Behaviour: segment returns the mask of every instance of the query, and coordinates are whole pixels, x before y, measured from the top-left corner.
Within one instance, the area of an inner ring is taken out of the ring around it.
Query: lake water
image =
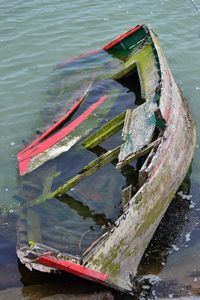
[[[0,206],[5,215],[0,221],[0,290],[21,287],[23,295],[23,286],[30,286],[37,283],[36,290],[40,289],[42,294],[43,288],[50,279],[44,276],[30,273],[18,264],[15,252],[15,223],[16,219],[14,211],[19,204],[19,177],[16,156],[23,141],[31,138],[40,125],[40,112],[47,102],[48,98],[49,78],[55,65],[71,57],[102,46],[121,33],[138,24],[146,23],[151,25],[158,35],[174,76],[187,98],[197,126],[197,147],[190,174],[184,186],[191,197],[185,200],[181,193],[172,204],[166,216],[144,256],[138,277],[138,299],[149,299],[156,297],[200,295],[200,204],[199,200],[200,190],[199,130],[200,118],[200,0],[172,1],[168,0],[154,1],[145,0],[137,1],[124,0],[90,1],[85,0],[63,1],[36,0],[32,1],[16,0],[0,0],[0,135],[1,139],[0,156],[1,167],[0,178]],[[100,289],[94,285],[70,277],[68,282],[77,291],[91,293]],[[48,289],[52,289],[52,294],[70,293],[62,289],[64,279],[55,277],[55,283],[50,284]],[[35,289],[31,289],[25,294],[34,297]],[[126,299],[122,295],[116,295],[120,299]],[[42,296],[47,295],[45,288]],[[69,291],[73,296],[73,289]]]

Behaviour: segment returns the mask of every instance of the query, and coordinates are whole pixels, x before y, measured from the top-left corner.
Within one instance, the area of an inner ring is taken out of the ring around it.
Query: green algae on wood
[[[144,47],[134,54],[125,64],[126,69],[130,64],[131,64],[136,61],[137,63],[137,67],[139,74],[140,78],[141,90],[141,95],[142,99],[149,101],[150,101],[153,96],[154,96],[155,90],[157,87],[159,83],[160,78],[159,77],[156,66],[156,61],[154,56],[153,49],[151,44],[147,43]]]

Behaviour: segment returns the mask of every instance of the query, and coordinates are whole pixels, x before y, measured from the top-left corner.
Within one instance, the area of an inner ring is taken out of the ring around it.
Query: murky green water
[[[172,205],[165,219],[145,255],[141,268],[141,277],[145,274],[153,274],[160,277],[154,278],[157,283],[151,284],[148,278],[143,281],[139,278],[140,283],[143,287],[141,297],[147,299],[156,295],[161,296],[200,295],[200,234],[199,230],[200,206],[199,200],[200,184],[199,140],[200,94],[200,12],[200,1],[181,0],[173,1],[168,0],[154,1],[143,0],[139,1],[124,0],[123,2],[117,0],[97,1],[86,1],[37,0],[31,1],[9,0],[5,1],[0,0],[0,56],[1,60],[0,69],[0,135],[1,139],[0,156],[1,165],[0,182],[1,195],[0,200],[0,207],[6,208],[18,206],[19,184],[16,155],[23,141],[31,138],[40,125],[40,112],[47,102],[50,75],[54,66],[61,61],[89,50],[101,47],[117,35],[139,23],[150,23],[158,34],[160,41],[175,77],[187,97],[197,125],[197,147],[190,178],[184,188],[193,197],[189,200],[180,197]],[[49,280],[45,276],[36,281],[37,275],[31,274],[18,265],[15,253],[15,216],[11,208],[9,215],[0,221],[1,232],[0,237],[0,289],[45,282]],[[82,290],[80,281],[70,277],[70,285]],[[90,283],[85,283],[87,292],[95,292]],[[59,294],[59,288],[55,294]]]

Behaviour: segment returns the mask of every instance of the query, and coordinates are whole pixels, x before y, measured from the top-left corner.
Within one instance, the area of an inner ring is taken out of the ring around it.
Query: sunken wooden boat
[[[44,272],[65,271],[122,291],[131,291],[139,262],[169,204],[184,178],[191,163],[195,147],[195,126],[186,102],[170,71],[156,35],[148,25],[141,25],[133,28],[102,48],[68,60],[57,66],[56,71],[62,79],[58,91],[62,108],[59,119],[27,147],[18,153],[19,169],[21,174],[23,206],[19,213],[17,254],[21,262],[31,269],[36,269]],[[58,106],[51,103],[53,109]],[[67,84],[67,89],[60,87]]]

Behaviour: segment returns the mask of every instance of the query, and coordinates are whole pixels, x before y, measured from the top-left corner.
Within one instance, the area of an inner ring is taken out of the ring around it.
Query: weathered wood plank
[[[122,206],[123,206],[129,202],[131,198],[132,194],[132,185],[129,185],[129,186],[123,189],[122,192]]]
[[[136,61],[140,79],[141,91],[141,95],[142,99],[147,100],[152,100],[156,87],[158,86],[159,78],[157,66],[157,63],[154,56],[152,44],[149,43],[147,40],[143,47],[140,48],[140,50],[133,54],[133,56],[125,63],[125,67],[128,67],[131,63]]]
[[[154,103],[150,102],[146,102],[134,110],[132,112],[131,121],[130,116],[125,125],[126,129],[123,132],[123,138],[125,142],[121,147],[120,153],[118,158],[120,162],[126,161],[128,157],[133,155],[142,149],[151,142],[156,124],[154,112],[158,106]]]
[[[136,61],[132,60],[134,61],[130,61],[132,62],[126,66],[123,66],[123,69],[121,70],[113,76],[113,79],[117,80],[120,79],[131,71],[134,71],[132,70],[137,69],[137,65]]]

